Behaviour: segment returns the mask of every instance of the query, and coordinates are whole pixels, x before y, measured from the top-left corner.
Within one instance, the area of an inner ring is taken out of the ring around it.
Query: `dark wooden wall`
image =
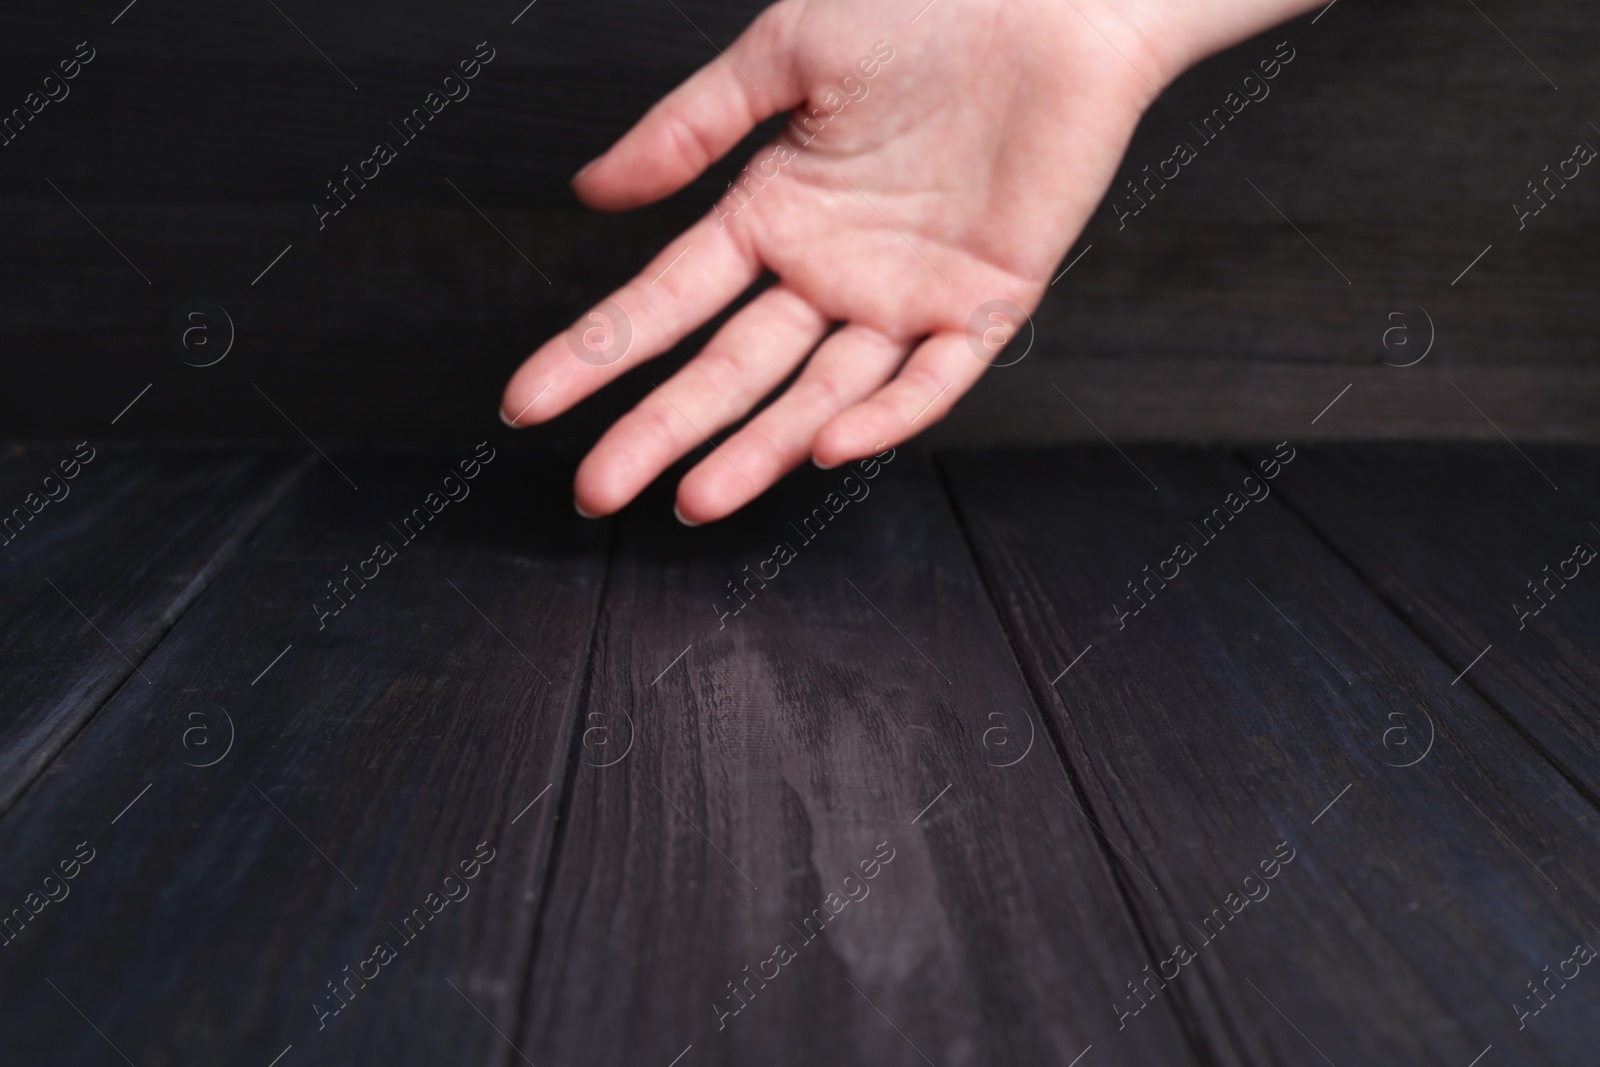
[[[298,438],[262,392],[315,439],[463,438],[488,427],[503,379],[528,350],[617,283],[711,203],[729,164],[667,203],[623,217],[599,217],[578,206],[564,182],[665,90],[715,54],[695,25],[720,44],[731,40],[760,6],[751,0],[598,3],[540,0],[513,22],[525,0],[403,0],[326,5],[250,0],[224,7],[185,0],[99,0],[15,8],[0,27],[0,110],[15,108],[83,40],[97,55],[0,155],[0,321],[7,357],[0,368],[0,423],[9,437]],[[1104,205],[1070,256],[1092,247],[1048,294],[1028,359],[991,375],[938,433],[947,442],[1094,438],[1092,421],[1113,438],[1497,436],[1559,440],[1600,440],[1600,370],[1596,363],[1600,168],[1588,167],[1522,232],[1510,204],[1581,139],[1600,146],[1596,19],[1577,3],[1340,0],[1313,25],[1310,15],[1192,70],[1145,118],[1123,172],[1156,162],[1281,39],[1298,51],[1265,100],[1252,105],[1125,230]],[[310,202],[482,40],[497,50],[464,102],[453,104],[320,234]],[[238,335],[229,357],[211,368],[186,367],[167,338],[173,313],[198,301],[225,307]],[[539,433],[553,441],[581,439],[649,383],[636,379]],[[1393,363],[1415,357],[1428,337],[1423,308],[1438,334],[1429,358],[1407,369],[1384,366],[1383,332],[1405,314],[1412,345],[1386,354]],[[450,183],[492,218],[537,270],[495,233]],[[112,428],[109,421],[148,383],[152,389]],[[1310,420],[1348,384],[1352,389],[1313,426]],[[1451,282],[1489,244],[1494,247],[1456,285]]]

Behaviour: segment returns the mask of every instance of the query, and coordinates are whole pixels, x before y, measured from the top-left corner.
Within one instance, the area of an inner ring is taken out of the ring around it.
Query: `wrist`
[[[1188,68],[1213,55],[1292,18],[1322,6],[1327,0],[1210,0],[1196,3],[1191,0],[1118,0],[1119,13],[1140,42],[1140,48],[1150,68],[1144,72],[1162,91]]]

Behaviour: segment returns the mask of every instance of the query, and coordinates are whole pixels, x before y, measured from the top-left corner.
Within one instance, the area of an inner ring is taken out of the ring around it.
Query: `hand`
[[[988,367],[982,327],[969,339],[968,320],[983,303],[1005,299],[1029,313],[1112,180],[1139,118],[1159,92],[1187,63],[1309,5],[1302,0],[1148,0],[1117,7],[1112,0],[936,0],[919,14],[920,0],[784,0],[764,12],[732,46],[652,108],[631,131],[573,179],[579,197],[600,210],[629,210],[680,190],[773,113],[798,108],[773,145],[761,150],[715,207],[599,308],[534,353],[513,376],[502,398],[502,419],[515,426],[545,422],[628,370],[670,349],[771,270],[779,280],[730,318],[696,357],[610,428],[578,468],[574,494],[580,514],[603,516],[623,507],[673,462],[739,420],[805,362],[795,383],[691,470],[678,486],[676,514],[691,525],[722,518],[746,504],[809,457],[826,469],[898,444],[941,419]]]

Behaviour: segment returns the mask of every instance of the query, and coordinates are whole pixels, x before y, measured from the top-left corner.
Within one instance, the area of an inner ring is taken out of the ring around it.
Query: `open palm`
[[[526,360],[505,389],[501,417],[518,426],[546,421],[633,367],[668,350],[771,270],[779,280],[731,317],[698,355],[608,430],[579,467],[575,489],[578,510],[594,517],[619,510],[672,463],[744,417],[805,362],[796,382],[686,474],[677,492],[677,514],[691,525],[718,519],[744,505],[807,458],[829,468],[899,443],[939,420],[986,369],[1017,322],[991,301],[1033,311],[1059,262],[1108,186],[1139,117],[1171,73],[1140,33],[1103,0],[938,0],[918,13],[922,0],[786,0],[766,10],[731,47],[656,105],[630,132],[573,180],[581,199],[601,210],[625,210],[680,190],[773,113],[794,110],[776,141],[759,152],[712,211],[659,254],[638,276]]]

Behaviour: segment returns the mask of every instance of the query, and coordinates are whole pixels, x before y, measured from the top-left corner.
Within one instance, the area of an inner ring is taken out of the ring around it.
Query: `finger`
[[[765,10],[729,48],[660,101],[610,149],[579,172],[572,183],[579,196],[593,208],[616,211],[650,203],[682,188],[739,143],[761,120],[799,104],[805,97],[792,56],[792,26],[799,7],[781,2]]]
[[[742,417],[758,402],[782,382],[826,334],[830,321],[798,295],[780,285],[767,290],[727,321],[697,357],[642,401],[607,432],[580,465],[575,482],[575,500],[582,514],[604,516],[622,508],[674,461],[710,440],[712,434]]]
[[[895,379],[864,401],[836,416],[818,431],[813,453],[820,466],[831,467],[880,452],[886,446],[895,446],[941,420],[958,400],[980,377],[989,365],[974,354],[966,333],[944,332],[927,339],[915,351]]]
[[[510,426],[525,426],[547,421],[632,368],[667,351],[729,303],[756,280],[762,265],[752,249],[709,214],[654,258],[641,273],[561,334],[544,343],[512,376],[501,399],[501,418]]]
[[[813,441],[819,429],[845,409],[867,397],[893,374],[910,346],[864,326],[849,324],[830,336],[810,359],[804,372],[788,390],[686,475],[677,492],[678,517],[692,525],[723,518],[759,495],[812,454]]]

